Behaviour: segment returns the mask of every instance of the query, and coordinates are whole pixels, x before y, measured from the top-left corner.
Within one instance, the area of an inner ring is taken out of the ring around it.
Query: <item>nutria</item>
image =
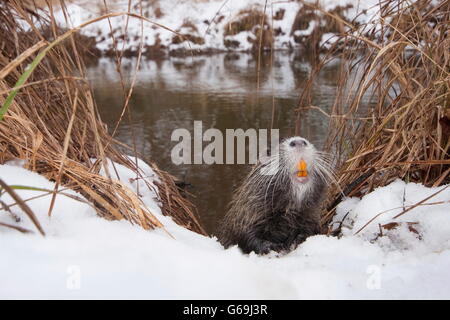
[[[308,237],[320,233],[320,209],[326,190],[327,183],[332,176],[331,166],[324,153],[320,152],[306,139],[299,137],[292,137],[283,141],[280,145],[279,152],[270,156],[267,161],[262,161],[255,165],[240,187],[235,192],[228,211],[221,224],[218,234],[218,239],[226,249],[236,244],[246,253],[254,252],[258,254],[265,254],[271,251],[286,252],[294,248]]]

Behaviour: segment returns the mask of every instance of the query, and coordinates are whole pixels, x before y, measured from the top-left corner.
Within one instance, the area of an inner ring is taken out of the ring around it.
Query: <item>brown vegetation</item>
[[[183,42],[188,41],[194,44],[196,44],[203,45],[205,42],[203,38],[198,34],[198,30],[197,28],[192,22],[188,21],[184,21],[180,28],[176,30],[179,33],[172,38],[172,43],[175,44],[179,44]]]
[[[248,9],[240,11],[231,22],[226,25],[224,35],[224,45],[230,49],[237,48],[240,44],[235,40],[230,40],[225,37],[235,35],[246,31],[251,32],[254,36],[254,38],[249,37],[248,41],[253,44],[252,49],[254,51],[271,49],[273,41],[272,28],[271,30],[270,21],[267,17],[265,12],[258,9]]]
[[[349,30],[341,37],[341,43],[347,44],[346,50],[342,51],[336,46],[312,71],[310,80],[300,102],[300,110],[312,109],[321,111],[330,118],[330,134],[328,140],[328,151],[336,156],[339,188],[335,186],[331,191],[328,206],[323,218],[324,226],[332,219],[336,205],[342,197],[341,188],[346,196],[361,196],[398,178],[431,186],[437,186],[449,183],[450,161],[449,153],[450,147],[449,125],[450,103],[450,2],[444,0],[433,6],[431,1],[401,2],[385,1],[381,3],[381,19],[379,25],[366,25],[356,26],[334,17]],[[339,91],[331,113],[327,113],[317,107],[310,105],[310,95],[314,77],[335,53],[340,53],[341,62]],[[361,109],[363,97],[372,102],[366,110]],[[351,70],[358,70],[362,77],[355,79],[350,76]]]
[[[90,202],[100,216],[110,220],[125,219],[146,229],[150,229],[163,226],[137,195],[118,179],[114,170],[107,172],[108,178],[99,174],[100,168],[110,159],[131,169],[136,173],[136,179],[145,180],[135,162],[119,151],[119,144],[108,133],[98,115],[92,94],[84,75],[84,64],[79,53],[80,49],[73,36],[50,50],[31,75],[26,84],[21,88],[0,124],[0,163],[15,158],[26,159],[28,169],[39,173],[56,182],[56,186],[63,186],[79,192]],[[5,100],[23,73],[39,51],[48,46],[50,40],[58,38],[62,31],[58,29],[51,17],[39,17],[40,21],[52,31],[50,36],[43,33],[35,24],[30,15],[38,16],[28,7],[24,9],[22,1],[8,1],[2,5],[0,12],[0,37],[2,41],[0,49],[0,105],[4,104]],[[153,169],[159,174],[161,182],[157,191],[162,205],[163,214],[173,217],[176,222],[196,232],[205,234],[194,213],[193,206],[181,196],[171,177],[152,165]],[[23,19],[29,27],[29,31],[23,30],[17,19]],[[52,213],[62,215],[64,212]],[[147,187],[153,187],[147,183]]]

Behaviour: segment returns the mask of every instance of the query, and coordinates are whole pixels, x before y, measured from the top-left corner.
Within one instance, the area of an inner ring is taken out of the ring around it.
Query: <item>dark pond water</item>
[[[198,57],[170,58],[160,61],[146,60],[142,61],[133,95],[130,102],[132,113],[131,121],[126,115],[118,128],[116,138],[132,146],[134,138],[138,150],[146,159],[154,161],[163,169],[192,185],[187,189],[193,196],[192,200],[197,207],[202,222],[208,232],[213,233],[231,198],[232,192],[244,177],[250,165],[174,165],[171,161],[171,150],[176,143],[171,141],[172,131],[178,128],[185,128],[193,132],[193,120],[202,120],[204,130],[211,127],[219,129],[225,134],[225,129],[270,128],[273,104],[275,108],[274,128],[279,128],[281,137],[294,135],[296,116],[294,111],[311,67],[308,62],[289,53],[276,53],[273,58],[272,70],[269,56],[264,58],[260,72],[260,87],[257,91],[257,58],[249,54],[236,54],[232,53]],[[120,78],[113,60],[101,59],[97,65],[89,68],[88,73],[102,118],[111,130],[120,116],[124,99]],[[328,110],[333,103],[339,65],[335,63],[325,68],[320,74],[314,89],[314,99],[312,103]],[[310,112],[301,120],[302,134],[320,149],[326,136],[328,123],[328,119],[317,112]],[[135,67],[136,60],[123,59],[122,66],[125,82],[129,83]]]

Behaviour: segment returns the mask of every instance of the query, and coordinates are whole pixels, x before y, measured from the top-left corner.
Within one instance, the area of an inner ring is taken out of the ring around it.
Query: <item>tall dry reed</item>
[[[330,130],[326,148],[335,158],[339,187],[333,186],[330,192],[328,206],[324,211],[323,223],[326,227],[334,215],[336,205],[342,198],[342,192],[347,196],[362,196],[377,187],[385,185],[398,178],[431,186],[449,184],[450,160],[449,153],[450,141],[450,1],[399,1],[383,0],[377,7],[379,14],[372,23],[360,24],[344,21],[339,17],[333,16],[345,26],[345,31],[329,53],[322,58],[312,70],[310,79],[300,99],[299,116],[307,112],[321,112],[329,118]],[[339,82],[336,99],[330,113],[317,106],[311,106],[314,78],[323,67],[336,56],[340,58]],[[357,71],[360,77],[351,76]]]
[[[146,181],[135,162],[120,151],[119,144],[107,131],[98,114],[96,104],[85,76],[85,69],[79,45],[74,37],[68,35],[67,39],[51,48],[29,77],[26,83],[22,85],[0,123],[0,164],[14,158],[27,159],[27,169],[35,171],[56,182],[54,197],[58,195],[58,187],[63,186],[79,192],[93,205],[100,216],[110,220],[125,219],[146,229],[164,227],[152,212],[144,205],[139,195],[131,191],[117,176],[114,168],[108,170],[107,158],[136,172],[136,179]],[[4,105],[5,101],[17,85],[19,79],[37,56],[66,31],[57,26],[50,9],[47,13],[36,10],[29,2],[12,0],[3,3],[0,12],[0,37],[2,41],[0,49],[0,105]],[[171,176],[151,164],[160,178],[156,192],[162,205],[163,214],[170,216],[179,224],[196,232],[204,234],[191,204],[181,196]],[[106,169],[107,178],[99,174],[101,166]],[[54,213],[50,207],[49,214],[65,214],[60,212]],[[151,184],[146,183],[148,188],[154,188]]]

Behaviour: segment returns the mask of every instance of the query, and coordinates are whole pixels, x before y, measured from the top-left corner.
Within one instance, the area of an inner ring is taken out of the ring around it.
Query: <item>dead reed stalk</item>
[[[144,179],[137,165],[119,150],[118,143],[108,133],[98,114],[91,90],[85,78],[84,65],[79,46],[72,36],[50,50],[29,77],[27,84],[21,86],[11,105],[0,124],[0,164],[12,158],[26,159],[28,169],[35,171],[60,184],[79,192],[95,207],[99,215],[109,220],[124,219],[148,229],[163,227],[156,217],[143,203],[139,196],[130,190],[109,171],[108,177],[99,175],[102,165],[108,173],[107,158],[136,172],[137,178]],[[0,105],[3,105],[8,95],[37,53],[63,34],[56,24],[52,15],[33,10],[27,2],[11,0],[3,3],[0,12],[0,37],[2,41],[0,48]],[[205,234],[194,213],[193,206],[181,196],[171,177],[152,164],[152,168],[159,173],[161,183],[157,191],[164,215],[172,216],[177,223],[201,234]],[[51,30],[50,35],[44,34],[43,29]]]
[[[341,62],[340,79],[337,96],[329,116],[330,131],[326,147],[335,157],[338,174],[338,183],[344,190],[345,196],[361,196],[398,178],[431,186],[436,186],[449,183],[450,161],[449,153],[450,141],[450,1],[435,2],[426,0],[412,1],[399,1],[383,0],[378,4],[379,16],[370,23],[359,25],[349,23],[334,48],[313,70],[308,85],[300,100],[299,110],[310,109],[311,93],[314,78],[326,62],[338,56]],[[335,206],[341,198],[340,189],[335,186],[330,191],[328,206],[324,211],[323,225],[327,226],[335,212]],[[360,77],[351,77],[352,72],[359,73]]]

